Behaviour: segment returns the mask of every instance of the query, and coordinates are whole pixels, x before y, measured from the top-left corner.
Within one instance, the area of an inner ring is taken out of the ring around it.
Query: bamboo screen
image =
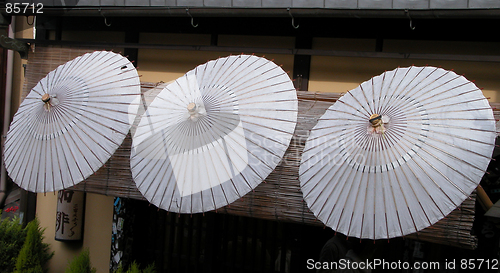
[[[217,212],[272,220],[303,223],[310,225],[323,225],[308,209],[302,198],[298,178],[298,171],[302,151],[309,132],[329,106],[333,104],[340,95],[333,93],[321,93],[298,91],[299,104],[298,123],[290,146],[284,156],[282,161],[263,183],[239,200],[226,207],[219,209]],[[129,159],[131,143],[130,133],[122,145],[103,167],[85,181],[75,186],[74,189],[89,192],[134,199],[145,200],[133,182],[129,166]],[[477,240],[471,233],[474,217],[475,193],[458,208],[445,218],[434,225],[408,237],[425,241],[472,249],[477,246]],[[53,46],[45,47],[37,46],[35,52],[30,53],[26,70],[26,78],[23,93],[24,98],[32,87],[49,72],[61,64],[87,52],[95,50],[87,48],[69,48]],[[141,88],[146,100],[150,102],[163,86],[150,83],[143,83]],[[494,117],[498,118],[499,114],[496,110]]]

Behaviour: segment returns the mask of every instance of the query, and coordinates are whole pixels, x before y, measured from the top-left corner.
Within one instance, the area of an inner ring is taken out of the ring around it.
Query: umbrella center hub
[[[45,103],[49,103],[51,98],[49,94],[47,93],[42,96],[42,101]]]
[[[56,97],[56,95],[51,95],[47,93],[45,93],[42,97],[41,99],[44,104],[44,108],[48,111],[49,111],[52,109],[50,108],[59,104],[59,100]]]
[[[379,114],[372,114],[369,119],[370,125],[368,129],[368,132],[371,133],[383,134],[384,133],[386,129],[384,126],[385,125],[389,122],[389,117],[385,115],[383,116]]]
[[[382,116],[378,114],[372,114],[370,117],[369,121],[373,127],[378,127],[382,125]]]
[[[198,108],[195,103],[189,103],[187,107],[188,112],[192,115],[198,112],[197,109],[198,111],[197,107]]]
[[[201,106],[193,102],[192,102],[187,105],[187,109],[189,114],[189,119],[190,119],[195,122],[196,121],[202,116],[206,114],[206,112],[202,104]]]

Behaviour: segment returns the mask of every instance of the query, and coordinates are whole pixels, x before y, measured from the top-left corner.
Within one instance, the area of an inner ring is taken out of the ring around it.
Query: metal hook
[[[194,23],[194,19],[193,17],[189,12],[189,8],[186,8],[186,11],[188,15],[189,15],[191,19],[191,23],[192,27],[196,28],[197,26],[198,28],[198,24],[195,25]]]
[[[299,27],[299,25],[295,26],[294,18],[291,12],[290,8],[287,8],[287,10],[289,14],[292,19],[292,27],[295,27],[293,28],[298,29]]]
[[[102,10],[103,9],[99,8],[99,12],[104,19],[104,22],[107,27],[110,27],[111,25],[112,24],[107,22],[107,18],[105,16],[102,12]]]
[[[407,9],[405,9],[405,13],[410,21],[410,28],[411,30],[415,30],[415,27],[413,25],[412,18],[410,17],[409,10]]]

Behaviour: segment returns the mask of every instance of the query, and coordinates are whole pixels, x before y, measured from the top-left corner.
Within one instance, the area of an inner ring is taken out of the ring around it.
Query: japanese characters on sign
[[[84,199],[84,192],[80,192],[68,190],[63,190],[58,192],[56,221],[55,230],[55,240],[82,240]]]

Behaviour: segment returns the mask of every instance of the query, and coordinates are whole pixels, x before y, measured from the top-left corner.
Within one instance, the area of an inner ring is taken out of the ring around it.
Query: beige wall
[[[399,66],[402,67],[414,65],[419,66],[429,65],[442,67],[445,69],[453,70],[458,74],[463,74],[467,79],[475,81],[475,84],[480,88],[484,88],[483,91],[486,97],[490,97],[491,102],[500,102],[500,77],[497,75],[500,70],[500,63],[465,62],[424,60],[379,59],[375,58],[351,58],[343,57],[313,56],[312,61],[309,87],[309,91],[334,92],[346,92],[357,87],[361,83],[368,80],[373,77],[381,74],[385,71],[392,70]]]
[[[139,49],[137,67],[142,82],[168,82],[176,79],[180,77],[197,66],[211,60],[237,54],[251,54],[254,52],[192,51],[151,49]],[[278,38],[257,36],[253,36],[245,40],[240,36],[234,36],[230,37],[222,35],[219,38],[219,45],[227,47],[256,47],[269,48],[278,47],[293,48],[294,43],[294,39],[287,37]],[[151,33],[141,33],[140,38],[140,43],[147,44],[159,44],[182,45],[196,46],[197,45],[210,45],[210,35],[163,34]],[[293,56],[280,54],[256,54],[256,56],[261,56],[273,61],[280,66],[292,77],[293,65]]]
[[[27,63],[27,61],[20,58],[20,55],[16,52],[14,52],[13,70],[12,89],[11,117],[13,116],[17,110],[20,103],[24,80],[24,70],[23,65]],[[32,17],[27,18],[22,16],[17,16],[12,18],[12,22],[15,22],[15,38],[33,39],[33,31],[32,27],[28,24],[27,20],[32,20]]]
[[[45,242],[50,244],[51,250],[54,251],[54,256],[48,263],[49,273],[60,273],[64,272],[70,260],[80,253],[81,250],[88,248],[90,253],[92,265],[97,269],[97,272],[109,272],[112,227],[113,207],[114,198],[107,196],[96,194],[86,193],[86,200],[83,237],[83,242],[64,242],[55,240],[56,209],[57,207],[57,194],[51,193],[44,194],[42,193],[37,195],[37,215],[40,221],[41,227],[45,228]]]
[[[355,88],[363,82],[386,71],[392,70],[398,67],[431,65],[454,71],[458,74],[462,74],[468,79],[475,82],[478,87],[483,89],[484,96],[489,98],[489,102],[500,102],[500,78],[498,72],[500,68],[500,63],[429,60],[403,59],[335,57],[325,56],[312,56],[309,87],[309,91],[332,92],[343,93]],[[500,43],[485,43],[463,42],[459,43],[443,42],[436,42],[384,40],[384,52],[408,52],[436,54],[443,54],[448,49],[450,54],[472,54],[475,48],[481,48],[484,55],[500,55]],[[373,51],[375,46],[375,40],[318,38],[313,40],[313,49],[346,50],[350,48],[355,51]]]

